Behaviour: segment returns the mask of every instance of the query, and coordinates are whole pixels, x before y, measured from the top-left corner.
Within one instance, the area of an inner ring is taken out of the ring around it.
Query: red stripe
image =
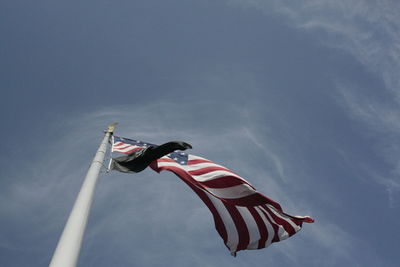
[[[245,250],[249,244],[250,239],[249,232],[247,228],[247,226],[242,216],[235,206],[224,203],[224,204],[226,208],[230,214],[237,230],[239,238],[239,242],[236,251]]]
[[[236,175],[234,172],[228,169],[222,167],[212,166],[211,167],[207,167],[196,170],[190,171],[188,171],[189,174],[194,175],[202,175],[211,172],[220,170],[229,172]]]
[[[192,165],[204,163],[209,163],[214,164],[219,166],[221,166],[209,160],[203,159],[191,159],[193,160],[188,160],[187,163],[188,165]],[[171,159],[167,158],[170,160],[173,160]]]
[[[188,165],[192,165],[202,163],[209,163],[216,164],[212,162],[207,160],[197,159],[195,160],[190,160],[188,161]],[[168,157],[163,157],[156,160],[159,162],[175,162],[176,164],[176,161]]]
[[[138,150],[143,149],[142,147],[137,147],[132,149],[131,149],[127,151],[123,151],[118,149],[114,149],[113,152],[117,152],[125,154],[130,154]]]
[[[266,242],[268,238],[268,231],[266,226],[263,220],[259,214],[254,207],[248,207],[249,212],[250,212],[254,219],[257,225],[260,235],[260,237],[258,245],[258,249],[264,248],[266,244]]]
[[[228,203],[232,205],[243,206],[247,206],[245,207],[252,206],[257,206],[261,205],[268,204],[268,200],[258,193],[257,193],[244,197],[232,199],[222,199],[223,201]]]
[[[264,208],[265,208],[269,211],[268,212],[272,217],[275,222],[282,226],[289,235],[290,236],[291,236],[297,232],[295,230],[286,220],[279,217],[272,212],[270,208],[265,205]]]
[[[118,146],[124,144],[126,144],[118,141],[114,143],[113,146]]]
[[[199,182],[202,184],[207,187],[212,188],[223,188],[235,186],[243,184],[248,184],[241,179],[234,176],[225,176],[214,179],[202,182]]]
[[[124,143],[114,143],[113,146],[116,147],[121,147],[124,146],[122,147],[132,146],[132,145]]]
[[[127,144],[123,144],[115,145],[114,143],[113,147],[117,149],[125,149],[131,147],[138,147],[136,146],[135,146]]]
[[[291,221],[294,223],[298,226],[302,227],[302,225],[303,221],[298,219],[294,218],[291,217]],[[307,222],[307,219],[303,220]],[[312,222],[314,222],[313,220]]]
[[[196,159],[192,160],[188,160],[188,165],[191,165],[203,163],[211,163],[216,164],[213,162],[208,160],[202,159]]]
[[[128,145],[120,145],[116,146],[118,145],[113,145],[113,148],[118,149],[124,149],[129,147],[133,147],[134,146]]]

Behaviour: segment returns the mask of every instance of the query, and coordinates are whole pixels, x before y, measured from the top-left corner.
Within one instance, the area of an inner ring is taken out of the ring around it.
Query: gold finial
[[[113,132],[115,128],[117,124],[118,126],[118,122],[117,122],[110,124],[108,127],[108,128],[106,132],[113,133]]]

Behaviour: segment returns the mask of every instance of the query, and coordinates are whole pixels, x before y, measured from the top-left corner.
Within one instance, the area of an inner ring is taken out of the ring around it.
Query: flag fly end
[[[308,216],[306,216],[304,220],[304,222],[310,223],[314,223],[316,221],[314,219]]]

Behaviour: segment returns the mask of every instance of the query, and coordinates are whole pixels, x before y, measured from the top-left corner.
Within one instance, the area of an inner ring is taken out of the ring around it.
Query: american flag
[[[175,151],[151,163],[150,167],[157,172],[165,170],[173,172],[185,182],[203,201],[212,213],[217,231],[232,254],[236,255],[236,251],[264,248],[275,242],[281,241],[293,235],[301,229],[303,222],[312,223],[313,219],[307,216],[293,216],[286,214],[278,203],[256,191],[252,185],[233,171],[204,158],[179,151]],[[117,153],[129,154],[137,150],[155,145],[139,141],[113,136],[112,152]]]

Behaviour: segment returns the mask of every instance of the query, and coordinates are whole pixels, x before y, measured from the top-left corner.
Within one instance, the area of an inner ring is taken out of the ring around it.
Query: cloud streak
[[[227,2],[229,3],[245,7],[253,7],[259,9],[268,14],[275,12],[284,16],[288,25],[301,29],[309,31],[321,31],[326,33],[327,39],[319,40],[328,46],[339,48],[351,54],[358,60],[368,69],[376,73],[385,81],[387,87],[399,98],[399,79],[397,74],[400,68],[400,5],[397,1],[384,0],[373,2],[361,0],[341,0],[333,2],[326,0],[312,0],[293,3],[292,1],[269,1],[253,0],[249,1],[231,0]]]
[[[362,88],[363,85],[347,81],[340,77],[333,77],[337,84],[338,103],[344,107],[352,119],[365,123],[369,131],[376,133],[374,139],[377,144],[374,148],[391,167],[391,173],[381,173],[370,176],[378,183],[384,185],[389,194],[389,205],[393,207],[397,206],[400,195],[400,164],[398,160],[400,156],[400,149],[397,145],[400,140],[399,121],[400,91],[400,78],[398,74],[400,70],[400,3],[395,1],[383,0],[374,2],[361,0],[343,0],[337,1],[319,0],[301,1],[295,3],[291,1],[269,1],[253,0],[249,1],[229,0],[229,4],[235,6],[258,9],[268,15],[279,15],[285,22],[289,26],[308,33],[318,33],[317,41],[327,46],[347,53],[355,59],[369,72],[374,74],[384,84],[379,88],[373,88],[374,94],[384,95],[380,100],[368,96],[368,91]]]

